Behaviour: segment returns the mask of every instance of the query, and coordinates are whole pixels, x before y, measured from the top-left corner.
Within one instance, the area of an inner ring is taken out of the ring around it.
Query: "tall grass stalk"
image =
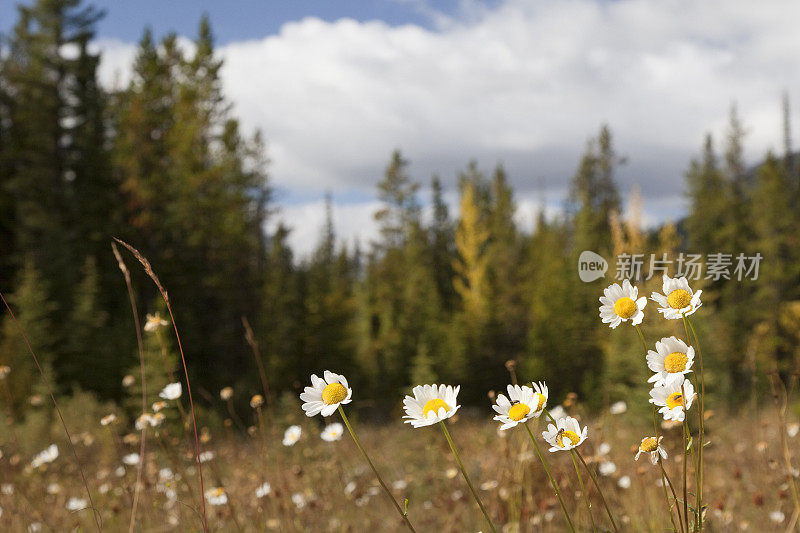
[[[184,353],[179,333],[167,291],[165,290],[151,266],[149,262],[137,249],[125,242],[117,238],[113,239],[128,249],[142,265],[146,274],[150,277],[157,287],[167,307],[176,337],[187,386],[187,392],[189,399],[194,432],[196,451],[196,459],[198,466],[202,507],[203,528],[204,532],[208,531],[204,484],[202,468],[202,463],[200,459],[200,444],[188,370]]]
[[[119,252],[116,243],[111,243],[113,253],[118,262],[118,266],[122,273],[125,280],[134,322],[140,364],[141,378],[141,386],[142,416],[147,411],[146,382],[146,377],[143,344],[138,309],[132,287],[130,273]],[[142,472],[145,461],[146,441],[146,426],[141,431],[139,459],[137,466],[137,475],[132,506],[131,515],[129,523],[129,533],[133,533],[141,486],[142,484]]]
[[[53,403],[67,439],[89,500],[97,530],[102,531],[101,519],[99,510],[95,507],[91,492],[84,471],[80,462],[68,428],[65,421],[61,410],[55,398],[52,387],[40,364],[38,359],[21,325],[18,321],[1,290],[0,292],[0,298],[9,313],[37,367],[44,384]]]
[[[781,443],[781,449],[785,467],[789,475],[789,481],[794,507],[794,511],[787,531],[793,530],[798,523],[800,516],[800,494],[793,473],[794,469],[791,460],[791,453],[788,442],[787,433],[787,420],[786,413],[789,402],[789,393],[776,368],[774,372],[769,374],[769,378],[775,404]]]

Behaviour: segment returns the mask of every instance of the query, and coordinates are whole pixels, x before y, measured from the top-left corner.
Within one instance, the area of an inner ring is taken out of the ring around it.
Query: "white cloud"
[[[277,36],[226,45],[220,50],[226,61],[222,74],[227,94],[246,128],[260,128],[268,139],[274,184],[291,197],[312,197],[330,189],[339,196],[371,197],[392,149],[399,147],[412,161],[411,174],[424,183],[436,171],[452,186],[455,173],[474,157],[485,167],[503,161],[521,198],[536,198],[537,184],[546,179],[548,190],[564,192],[587,138],[605,121],[612,126],[618,151],[630,160],[618,175],[624,191],[634,183],[641,184],[646,215],[659,218],[682,206],[683,173],[708,130],[722,140],[729,106],[736,100],[748,131],[746,156],[753,162],[769,147],[780,147],[780,93],[800,86],[798,63],[800,4],[790,0],[760,2],[757,9],[747,1],[633,0],[506,0],[492,10],[467,1],[463,16],[439,16],[432,12],[436,29],[343,19],[332,23],[310,18],[285,24]],[[283,209],[298,225],[295,236],[316,237],[322,217],[321,201]],[[356,232],[373,231],[370,218],[360,211],[369,204],[354,204],[341,221]],[[120,44],[106,60],[111,63],[130,59],[130,51]],[[427,5],[419,0],[408,0],[422,10]]]
[[[287,240],[296,256],[301,259],[311,253],[320,241],[326,221],[325,206],[323,199],[295,205],[281,206],[279,213],[271,221],[269,229],[274,230],[280,222],[292,229]],[[352,251],[358,242],[362,251],[366,251],[369,243],[378,238],[378,229],[374,221],[374,214],[381,205],[376,201],[369,201],[334,205],[332,210],[333,220],[337,241]]]

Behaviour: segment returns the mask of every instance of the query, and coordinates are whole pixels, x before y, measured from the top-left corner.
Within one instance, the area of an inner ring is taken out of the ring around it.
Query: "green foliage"
[[[313,374],[329,369],[347,374],[361,399],[370,400],[380,414],[413,384],[437,380],[464,385],[462,397],[467,403],[485,402],[485,391],[502,388],[508,381],[505,362],[517,360],[520,379],[549,379],[554,400],[574,391],[591,406],[642,393],[642,348],[633,330],[612,334],[597,318],[598,297],[609,279],[583,284],[574,273],[578,254],[588,249],[610,258],[619,253],[762,253],[763,259],[758,281],[702,280],[704,310],[696,320],[710,348],[706,352],[709,390],[722,394],[750,389],[759,370],[776,368],[786,376],[796,370],[800,295],[800,171],[791,147],[788,100],[784,100],[784,152],[749,170],[744,161],[745,127],[733,107],[724,145],[716,149],[709,135],[685,174],[690,207],[687,219],[646,232],[637,216],[637,194],[631,193],[631,215],[625,222],[615,176],[619,162],[610,128],[604,124],[588,144],[571,181],[566,212],[554,219],[541,215],[531,234],[518,228],[512,178],[500,164],[486,175],[473,160],[457,177],[458,214],[450,214],[442,181],[431,178],[431,217],[419,197],[419,185],[400,150],[393,151],[376,190],[382,205],[374,215],[381,231],[378,241],[348,248],[337,237],[330,196],[318,245],[309,257],[296,257],[288,242],[289,228],[268,223],[274,210],[263,138],[243,135],[224,95],[210,21],[202,19],[191,52],[173,35],[158,37],[145,30],[139,44],[129,86],[111,93],[97,84],[98,57],[90,46],[99,14],[76,0],[40,0],[20,9],[14,32],[0,44],[0,283],[59,393],[81,390],[122,403],[133,417],[142,409],[139,361],[124,281],[108,247],[112,234],[134,244],[151,262],[173,303],[192,381],[209,406],[221,387],[234,386],[239,399],[261,391],[260,362],[274,395],[297,393]],[[41,380],[12,321],[5,317],[0,338],[0,363],[11,366],[12,408],[20,419],[31,410],[27,397],[41,390]],[[176,340],[169,328],[144,335],[148,409],[163,386],[180,378]],[[151,281],[130,261],[136,302],[153,302],[156,296]],[[649,341],[681,332],[657,318],[651,302],[644,325]],[[642,296],[658,289],[660,280],[636,280]],[[256,351],[245,340],[244,323],[252,324]],[[50,423],[32,411],[30,423],[46,430]],[[122,375],[133,374],[136,383],[123,391]],[[58,53],[67,44],[75,53]]]
[[[52,370],[52,366],[55,350],[59,339],[53,335],[54,331],[50,317],[56,312],[56,303],[50,302],[46,283],[41,277],[31,261],[27,261],[18,275],[15,292],[6,298],[14,311],[17,322],[16,324],[10,314],[5,314],[2,324],[2,335],[0,339],[0,364],[11,367],[11,374],[6,378],[9,389],[11,405],[16,416],[21,417],[29,406],[30,397],[37,394],[44,395],[46,390],[36,365],[17,327],[22,328],[43,370],[52,384],[55,376]]]

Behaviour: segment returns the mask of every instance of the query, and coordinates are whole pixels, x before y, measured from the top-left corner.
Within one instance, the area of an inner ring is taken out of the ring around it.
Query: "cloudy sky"
[[[768,148],[781,148],[781,93],[786,90],[800,109],[800,2],[793,1],[671,0],[416,0],[334,1],[188,0],[120,2],[97,2],[109,12],[99,26],[99,46],[105,51],[101,77],[109,85],[125,83],[134,45],[146,24],[159,34],[171,30],[191,38],[201,13],[209,13],[226,64],[222,73],[226,91],[246,129],[260,128],[268,141],[271,175],[281,207],[281,217],[294,228],[292,242],[301,252],[313,246],[323,220],[322,197],[330,190],[336,202],[335,217],[341,238],[368,240],[374,233],[375,187],[393,149],[400,148],[411,162],[410,173],[426,185],[432,173],[440,174],[454,202],[455,175],[472,157],[488,172],[498,161],[506,165],[518,195],[520,224],[528,228],[539,205],[557,210],[587,139],[605,122],[612,127],[618,152],[628,159],[617,175],[623,194],[640,185],[648,222],[679,218],[685,208],[683,173],[709,131],[722,140],[729,108],[736,101],[747,129],[747,159],[754,163]],[[2,28],[6,30],[15,17],[5,1],[0,9]]]

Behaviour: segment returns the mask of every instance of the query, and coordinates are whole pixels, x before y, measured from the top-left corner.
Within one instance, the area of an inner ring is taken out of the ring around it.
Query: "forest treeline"
[[[240,403],[262,388],[253,351],[245,338],[245,320],[252,328],[271,393],[296,392],[311,374],[328,368],[348,375],[364,408],[394,406],[412,384],[437,381],[461,384],[466,403],[485,403],[487,391],[505,386],[511,370],[521,379],[546,379],[557,399],[573,391],[591,407],[626,397],[643,382],[643,356],[633,329],[614,336],[598,319],[598,298],[610,278],[584,284],[577,276],[578,254],[591,249],[610,259],[622,254],[759,253],[763,256],[758,280],[700,280],[706,312],[698,314],[710,392],[735,403],[752,397],[765,371],[796,371],[800,327],[800,178],[789,135],[787,102],[784,151],[749,169],[743,158],[744,129],[734,107],[724,140],[715,144],[710,135],[685,174],[691,209],[684,219],[650,231],[642,230],[637,195],[625,211],[613,176],[620,162],[608,127],[602,126],[577,164],[563,213],[554,219],[540,215],[531,234],[515,225],[515,196],[501,164],[487,173],[472,161],[458,177],[459,212],[450,214],[439,178],[421,181],[409,175],[407,161],[399,151],[390,155],[383,177],[377,176],[379,239],[353,247],[337,239],[330,211],[313,255],[298,258],[288,244],[289,227],[266,230],[276,208],[267,175],[268,161],[262,138],[243,134],[224,96],[209,21],[202,20],[191,51],[179,45],[176,35],[155,36],[147,29],[138,45],[130,84],[116,91],[98,84],[99,56],[90,45],[101,13],[74,0],[39,0],[19,10],[16,25],[0,46],[0,286],[62,395],[89,390],[101,399],[125,402],[122,377],[140,371],[135,331],[124,279],[110,248],[113,235],[133,244],[148,258],[170,295],[196,395],[211,405],[222,387],[233,386]],[[7,312],[0,328],[0,364],[11,366],[11,397],[18,415],[29,408],[28,395],[41,389],[41,379]],[[144,337],[149,391],[155,398],[162,385],[180,376],[175,341],[169,328]],[[131,255],[126,257],[141,314],[166,313],[156,290]],[[672,332],[655,319],[643,324],[650,343]],[[659,279],[639,281],[644,295],[659,288]],[[423,216],[423,205],[432,205],[432,216]]]

